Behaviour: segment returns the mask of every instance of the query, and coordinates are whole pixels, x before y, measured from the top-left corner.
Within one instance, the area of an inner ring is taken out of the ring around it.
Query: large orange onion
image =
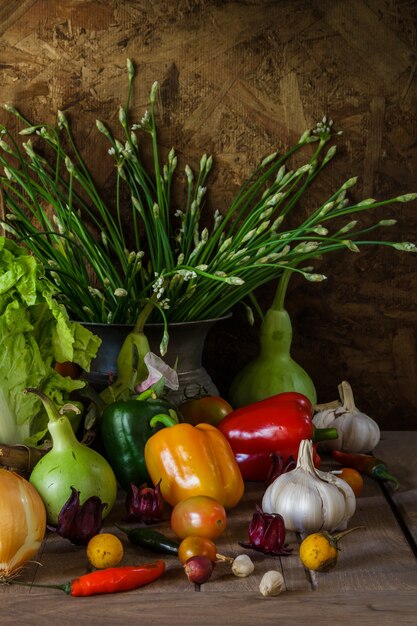
[[[0,582],[5,581],[15,575],[25,563],[34,558],[38,551],[46,530],[46,512],[42,499],[36,490],[26,479],[14,472],[4,469],[0,469]]]

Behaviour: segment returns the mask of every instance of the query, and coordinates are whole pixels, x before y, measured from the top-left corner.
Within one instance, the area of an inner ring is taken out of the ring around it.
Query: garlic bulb
[[[263,511],[267,513],[279,513],[284,519],[286,529],[301,532],[315,532],[323,530],[344,530],[356,509],[356,499],[352,489],[345,481],[332,474],[320,471],[315,468],[313,461],[313,446],[311,440],[302,440],[300,444],[297,465],[295,469],[279,476],[266,490],[263,497],[262,506]]]
[[[372,418],[358,410],[355,405],[351,387],[348,382],[344,381],[338,387],[342,405],[338,407],[321,411],[316,414],[313,418],[314,425],[318,428],[322,428],[335,427],[339,435],[337,439],[325,441],[320,444],[320,447],[325,450],[333,449],[347,452],[362,453],[367,453],[373,451],[380,439],[380,430],[377,424]]]

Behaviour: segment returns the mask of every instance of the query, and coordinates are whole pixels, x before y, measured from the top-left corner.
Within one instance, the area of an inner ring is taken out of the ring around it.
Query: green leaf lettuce
[[[102,341],[78,323],[70,321],[65,308],[54,297],[51,284],[44,278],[43,269],[27,251],[8,239],[0,236],[0,442],[9,445],[33,443],[46,432],[48,419],[41,403],[35,395],[22,393],[27,386],[41,389],[58,405],[62,405],[67,401],[71,392],[84,386],[86,382],[61,376],[53,368],[55,362],[72,361],[87,371]]]

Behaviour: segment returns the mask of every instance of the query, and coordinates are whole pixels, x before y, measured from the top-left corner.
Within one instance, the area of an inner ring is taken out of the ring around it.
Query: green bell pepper
[[[131,483],[138,485],[151,482],[144,459],[144,448],[148,439],[159,430],[165,427],[161,422],[151,428],[150,421],[156,415],[170,415],[179,421],[178,411],[175,405],[164,399],[152,396],[145,392],[139,396],[123,401],[117,401],[107,406],[102,415],[100,423],[100,434],[106,457],[111,466],[120,485],[126,492],[129,488]]]

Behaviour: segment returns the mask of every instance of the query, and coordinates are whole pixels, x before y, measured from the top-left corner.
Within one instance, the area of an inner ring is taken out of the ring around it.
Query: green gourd
[[[113,470],[107,461],[96,451],[79,442],[66,415],[61,415],[49,397],[37,389],[29,388],[24,391],[36,394],[41,400],[45,407],[49,418],[48,429],[51,436],[53,445],[51,450],[41,458],[35,466],[30,476],[29,481],[38,491],[45,505],[48,524],[57,525],[59,513],[71,494],[71,486],[80,492],[80,503],[83,504],[90,496],[98,496],[106,506],[103,511],[103,518],[109,513],[115,502],[117,494],[117,483]]]
[[[292,326],[290,317],[284,306],[284,299],[291,271],[285,270],[279,282],[273,303],[266,313],[260,327],[260,351],[257,357],[243,368],[237,375],[233,381],[229,392],[229,402],[235,409],[283,392],[295,391],[303,394],[309,398],[313,405],[317,402],[316,390],[313,382],[305,370],[291,358],[290,352],[292,339]]]
[[[154,302],[150,301],[146,303],[138,317],[135,325],[132,331],[127,335],[119,352],[117,359],[117,379],[100,393],[100,397],[107,406],[132,394],[136,385],[144,380],[148,376],[148,371],[144,361],[146,354],[151,351],[149,343],[144,331],[144,326],[154,306]]]

